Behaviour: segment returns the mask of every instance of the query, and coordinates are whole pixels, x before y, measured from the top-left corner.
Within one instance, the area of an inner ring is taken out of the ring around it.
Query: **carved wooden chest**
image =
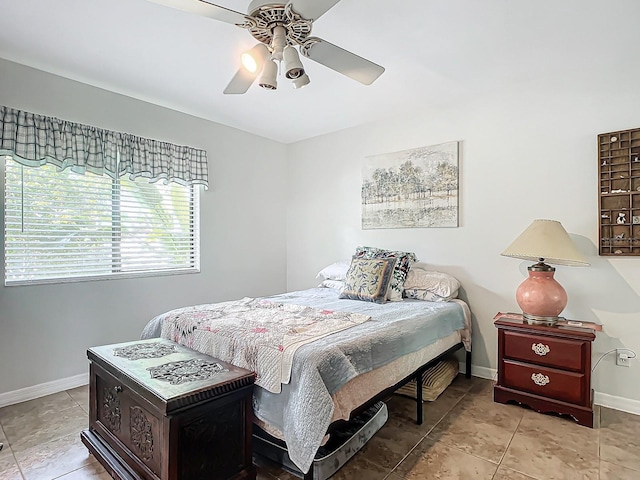
[[[256,474],[252,462],[251,442],[253,373],[163,339],[154,339],[90,348],[87,353],[90,361],[90,427],[81,434],[82,441],[115,479],[130,480],[255,480]]]

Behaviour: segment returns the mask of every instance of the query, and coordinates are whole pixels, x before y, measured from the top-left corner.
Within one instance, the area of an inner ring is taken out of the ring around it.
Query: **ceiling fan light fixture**
[[[297,78],[293,79],[293,84],[295,89],[299,89],[304,87],[310,83],[310,79],[308,75],[304,72],[302,75]]]
[[[252,73],[255,73],[258,69],[258,65],[256,61],[251,55],[246,52],[241,55],[241,60],[243,67],[247,70]]]
[[[247,51],[242,53],[241,58],[241,62],[244,68],[251,73],[255,73],[261,70],[265,61],[268,57],[269,51],[266,45],[259,43]]]
[[[291,79],[296,79],[304,75],[305,73],[304,67],[301,62],[297,50],[292,46],[286,46],[283,51],[284,63],[285,74],[286,78]]]
[[[278,69],[277,65],[274,60],[270,60],[265,62],[261,75],[259,79],[259,85],[263,88],[270,90],[275,90],[277,87],[277,75]]]

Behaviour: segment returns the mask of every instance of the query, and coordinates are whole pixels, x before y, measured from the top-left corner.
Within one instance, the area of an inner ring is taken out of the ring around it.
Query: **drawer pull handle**
[[[532,344],[532,349],[535,353],[536,354],[540,356],[544,356],[550,352],[550,347],[547,345],[540,343],[534,344],[536,343]]]
[[[531,378],[535,384],[539,386],[544,386],[551,382],[550,381],[549,377],[540,373],[535,373],[531,375]]]
[[[123,389],[122,386],[118,385],[117,384],[114,388],[114,391],[117,393],[121,393]]]

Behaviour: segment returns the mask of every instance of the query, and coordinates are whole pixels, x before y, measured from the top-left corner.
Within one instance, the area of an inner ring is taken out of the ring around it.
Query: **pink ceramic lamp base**
[[[558,315],[565,309],[567,302],[567,295],[565,290],[554,278],[554,269],[546,271],[533,270],[529,267],[529,276],[518,288],[516,292],[516,299],[518,304],[522,310],[524,318],[530,323],[551,324],[555,324],[558,319]]]

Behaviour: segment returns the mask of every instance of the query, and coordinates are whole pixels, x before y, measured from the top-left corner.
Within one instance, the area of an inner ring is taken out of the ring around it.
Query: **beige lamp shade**
[[[547,263],[571,266],[588,266],[589,264],[577,248],[560,222],[553,220],[537,219],[510,245],[500,255],[534,261],[538,261],[542,258]]]

